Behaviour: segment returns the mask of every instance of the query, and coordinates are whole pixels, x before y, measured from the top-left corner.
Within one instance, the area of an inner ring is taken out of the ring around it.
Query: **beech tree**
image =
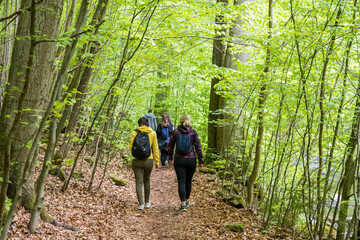
[[[63,1],[46,1],[36,4],[35,27],[35,36],[30,36],[30,11],[25,11],[20,13],[11,58],[9,72],[9,76],[6,87],[3,106],[0,118],[0,163],[4,162],[5,145],[7,137],[14,120],[20,95],[23,89],[25,73],[27,68],[27,61],[29,54],[31,45],[30,40],[32,37],[36,41],[41,41],[45,35],[46,41],[36,44],[34,51],[34,59],[29,78],[30,86],[26,94],[22,111],[21,121],[12,141],[10,155],[11,166],[10,183],[8,191],[8,195],[11,199],[15,194],[18,182],[21,178],[22,173],[29,150],[29,146],[33,145],[32,138],[37,128],[37,125],[48,100],[51,89],[51,77],[56,50],[56,43],[47,41],[49,39],[51,40],[57,38],[60,21],[59,17],[62,13]],[[22,199],[22,203],[28,208],[30,208],[34,198],[34,175],[31,173],[25,184]],[[26,9],[31,5],[31,1],[22,1],[19,9]],[[34,164],[30,171],[34,171]]]

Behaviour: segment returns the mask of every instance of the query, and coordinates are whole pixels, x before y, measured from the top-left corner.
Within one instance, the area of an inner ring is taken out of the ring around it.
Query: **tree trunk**
[[[325,121],[325,112],[324,106],[325,96],[325,81],[327,70],[328,65],[332,54],[336,38],[336,28],[338,27],[340,18],[342,14],[342,8],[340,5],[335,21],[335,30],[333,35],[332,35],[330,43],[325,60],[324,61],[321,75],[320,80],[320,87],[319,106],[320,112],[319,135],[318,143],[319,159],[319,165],[317,177],[317,219],[314,231],[314,238],[318,238],[318,234],[322,232],[321,228],[322,224],[323,215],[321,211],[322,207],[322,203],[325,204],[325,201],[322,201],[322,196],[323,194],[321,190],[322,174],[324,154],[323,153],[323,137]]]
[[[360,110],[360,100],[358,96],[357,99],[353,121],[352,130],[346,149],[345,160],[345,168],[344,173],[342,177],[341,183],[343,186],[341,193],[341,202],[340,206],[338,224],[336,240],[341,240],[345,239],[346,221],[349,204],[349,200],[351,195],[352,186],[355,180],[355,161],[353,157],[353,154],[357,145],[359,128]],[[360,83],[359,81],[358,92],[360,89]]]
[[[15,117],[8,134],[6,137],[4,154],[3,178],[1,186],[0,199],[0,226],[2,225],[3,215],[5,207],[6,193],[8,188],[10,173],[10,167],[12,148],[12,144],[14,140],[15,135],[19,127],[23,111],[22,110],[24,105],[25,99],[30,87],[31,69],[34,63],[35,44],[35,40],[33,37],[30,41],[30,45],[26,67],[24,78],[24,82],[22,90],[18,100]],[[31,4],[30,15],[30,36],[33,36],[35,33],[36,9],[36,4],[35,0],[32,0]]]
[[[264,75],[264,79],[261,79],[262,83],[259,96],[258,109],[258,130],[257,135],[255,155],[254,160],[254,164],[251,175],[248,180],[247,191],[247,198],[248,208],[253,207],[253,201],[254,185],[258,174],[260,163],[262,143],[264,128],[264,107],[267,95],[268,81],[269,81],[268,77],[270,70],[271,56],[272,52],[271,48],[271,44],[273,24],[273,0],[269,0],[268,19],[269,19],[268,24],[268,37],[267,50],[265,64]]]
[[[339,215],[337,233],[336,239],[341,240],[345,239],[346,220],[349,203],[348,201],[350,197],[351,188],[355,181],[355,161],[353,158],[353,154],[355,150],[358,141],[359,133],[360,109],[359,111],[360,103],[359,91],[360,89],[360,81],[359,81],[357,90],[356,95],[356,101],[354,117],[353,116],[352,130],[347,146],[345,150],[345,168],[343,176],[341,182],[342,189],[341,194],[341,202],[339,211]],[[348,56],[352,43],[352,39],[350,39],[347,45],[348,49],[347,48],[346,59],[345,74],[344,78],[347,78],[349,60]],[[351,28],[354,32],[354,25],[356,21],[356,11],[354,10],[352,21],[353,24]],[[357,0],[354,0],[354,9],[356,9],[357,4]],[[359,159],[356,160],[359,161]]]
[[[221,116],[220,116],[223,121],[223,126],[217,128],[216,148],[218,153],[225,153],[229,146],[233,146],[235,138],[241,136],[241,130],[236,123],[240,118],[241,111],[239,105],[241,102],[241,100],[237,99],[235,101],[227,99],[219,95],[219,103],[218,107],[222,112]],[[239,39],[240,36],[248,34],[249,33],[241,29],[242,24],[240,15],[238,16],[232,21],[229,34],[231,39],[226,48],[226,52],[224,62],[224,67],[238,71],[237,62],[245,63],[249,57],[249,53],[239,53],[235,50],[237,45],[241,43]],[[244,3],[255,1],[253,0],[235,0],[234,3],[235,6],[239,6]],[[231,109],[227,106],[234,105]],[[240,116],[235,118],[235,115]],[[237,81],[241,81],[240,79]]]
[[[217,154],[217,129],[216,122],[218,118],[219,104],[220,97],[216,91],[216,86],[219,82],[222,76],[214,76],[211,81],[210,100],[209,105],[208,128],[208,148],[206,160],[211,162],[215,159],[214,154]],[[225,30],[221,29],[216,32],[216,36],[213,45],[213,50],[212,63],[218,67],[224,67],[224,62],[226,51],[226,46],[222,42],[225,35]],[[219,27],[223,27],[226,23],[223,16],[220,14],[216,16],[215,22]],[[217,0],[218,5],[220,3],[228,6],[228,0]]]
[[[42,114],[39,110],[44,110],[48,101],[49,97],[51,81],[51,70],[55,57],[56,43],[41,43],[36,45],[35,50],[35,61],[31,70],[30,85],[31,86],[25,99],[24,108],[32,110],[23,112],[21,121],[28,124],[21,123],[15,135],[11,150],[11,166],[10,183],[8,191],[8,197],[13,198],[15,194],[17,185],[20,179],[28,155],[29,149],[23,146],[27,144],[32,137],[37,129],[37,125],[39,121],[37,116]],[[19,22],[16,35],[16,40],[14,44],[9,73],[9,78],[4,103],[0,117],[0,162],[3,162],[4,148],[5,141],[14,117],[14,111],[18,103],[20,92],[14,89],[23,89],[23,81],[25,69],[27,59],[29,55],[30,41],[25,41],[26,37],[30,35],[30,13],[22,13],[19,17]],[[36,13],[36,30],[51,39],[58,37],[58,32],[63,3],[63,1],[51,0],[41,2],[38,7]],[[31,174],[24,186],[24,191],[22,200],[23,204],[26,208],[30,208],[33,197],[34,176]],[[30,1],[24,0],[21,4],[22,8],[30,5]],[[30,172],[35,171],[32,168]]]
[[[94,59],[95,55],[98,50],[98,42],[92,42],[90,50],[91,55],[93,56],[85,61],[86,66],[83,72],[79,83],[77,87],[77,91],[75,97],[76,101],[72,108],[70,115],[66,132],[66,136],[60,148],[59,153],[56,159],[60,159],[60,161],[66,158],[72,146],[72,142],[71,139],[76,130],[77,121],[81,111],[81,107],[86,96],[88,88],[88,84],[93,70],[91,66]],[[103,20],[105,16],[108,4],[108,0],[99,0],[98,4],[92,19],[91,25],[95,25]],[[64,114],[63,118],[67,118],[68,116]],[[96,29],[95,34],[97,33],[98,29]]]
[[[92,189],[93,182],[98,164],[103,158],[104,154],[104,150],[106,147],[108,143],[106,143],[107,136],[109,127],[110,125],[111,119],[113,119],[114,114],[114,110],[116,107],[116,105],[114,101],[114,95],[111,95],[108,106],[105,122],[102,133],[100,135],[99,149],[96,158],[90,180],[88,188],[88,191],[91,192],[91,187]]]
[[[44,192],[46,177],[47,177],[49,168],[51,165],[52,156],[54,152],[56,141],[56,122],[57,120],[55,116],[53,116],[50,128],[50,133],[48,145],[44,159],[43,163],[42,170],[37,180],[36,187],[36,196],[34,205],[31,211],[31,217],[28,226],[30,233],[34,233],[36,229],[43,204],[44,198]]]
[[[4,89],[3,91],[4,84],[8,78],[8,73],[9,75],[7,68],[9,64],[10,60],[11,52],[13,41],[9,40],[14,36],[15,32],[15,30],[14,32],[16,26],[14,21],[10,24],[8,23],[9,19],[4,21],[4,26],[8,25],[5,29],[6,33],[8,37],[4,38],[3,39],[2,37],[0,49],[2,46],[2,55],[0,61],[0,113],[2,108],[3,97]],[[17,5],[13,3],[15,1],[11,0],[11,6],[9,0],[7,0],[4,5],[5,5],[4,12],[3,11],[4,16],[6,16],[10,13],[17,10]]]
[[[72,0],[71,3],[71,5],[68,13],[66,19],[64,28],[63,33],[66,33],[71,26],[72,24],[73,17],[75,12],[75,8],[76,6],[77,0]]]

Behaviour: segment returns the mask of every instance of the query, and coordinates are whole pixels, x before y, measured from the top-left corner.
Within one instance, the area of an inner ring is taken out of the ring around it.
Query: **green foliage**
[[[72,163],[73,165],[74,159],[64,159],[64,161],[65,165],[70,166]]]
[[[339,8],[338,4],[327,1],[296,1],[282,0],[274,3],[275,20],[272,39],[268,39],[267,15],[268,1],[252,1],[236,6],[232,0],[227,4],[204,0],[194,1],[184,0],[176,1],[170,0],[160,1],[148,26],[149,14],[154,6],[150,1],[132,1],[123,0],[109,3],[106,19],[95,35],[90,31],[80,36],[75,56],[71,60],[70,69],[80,69],[89,66],[93,71],[84,102],[81,107],[82,113],[77,122],[77,132],[69,133],[70,141],[81,144],[88,138],[88,144],[93,148],[101,138],[106,145],[105,154],[122,156],[122,161],[128,164],[132,161],[128,148],[131,131],[137,127],[137,120],[144,115],[149,107],[153,108],[157,118],[166,111],[176,127],[179,123],[179,117],[186,112],[192,116],[192,126],[199,134],[203,151],[207,152],[209,102],[211,81],[215,77],[221,79],[214,89],[221,98],[221,108],[214,113],[218,118],[215,124],[220,129],[236,126],[233,136],[233,146],[227,147],[221,155],[210,153],[207,157],[214,159],[211,168],[216,169],[220,178],[227,178],[245,185],[253,164],[258,133],[258,111],[265,110],[264,131],[259,178],[257,180],[256,193],[262,196],[261,205],[264,215],[273,224],[307,226],[309,219],[316,219],[317,206],[325,204],[326,215],[334,214],[327,204],[336,193],[344,166],[345,149],[351,133],[355,106],[358,97],[359,53],[358,49],[356,21],[352,20],[354,11],[359,9],[348,3]],[[212,63],[213,38],[221,32],[226,32],[222,42],[235,54],[248,54],[247,61],[233,61],[235,68],[217,67]],[[59,118],[63,115],[64,107],[75,105],[77,89],[70,89],[70,82],[77,75],[76,70],[69,72],[68,82],[62,88],[69,91],[55,104],[52,113]],[[70,45],[73,27],[71,27],[56,40],[56,45],[63,47]],[[260,84],[268,83],[267,100],[264,106],[258,107]],[[320,85],[324,73],[324,106],[325,117],[321,120],[320,99]],[[241,33],[233,37],[229,33],[237,18],[241,19]],[[324,156],[319,157],[319,124],[324,124],[322,143]],[[272,54],[268,73],[264,73],[267,46]],[[214,18],[222,14],[225,24],[215,24]],[[24,113],[33,111],[37,118],[41,115],[40,110],[25,108]],[[55,69],[62,64],[62,51],[54,64]],[[6,84],[10,92],[21,92],[19,88]],[[335,17],[339,9],[343,10],[337,27]],[[2,30],[0,37],[10,40],[10,34]],[[329,52],[329,44],[335,35],[334,50]],[[99,51],[95,54],[89,52],[90,47],[96,45]],[[83,31],[91,30],[90,17]],[[108,91],[114,101],[109,103],[110,95],[101,106]],[[25,147],[30,149],[33,140],[27,140]],[[71,165],[74,159],[65,159],[65,165]],[[93,165],[93,157],[84,159]],[[104,124],[109,124],[109,130],[104,132]],[[349,50],[347,46],[353,38],[354,42]],[[63,17],[67,15],[68,6],[65,6]],[[89,17],[94,13],[94,8],[90,8]],[[326,70],[323,62],[329,59]],[[112,114],[106,112],[114,106]],[[345,62],[348,58],[348,66],[345,70]],[[47,143],[47,135],[41,141]],[[95,119],[95,114],[100,110],[99,116]],[[7,120],[13,115],[4,115]],[[327,201],[318,202],[319,197]],[[62,19],[62,29],[66,20]],[[1,70],[9,68],[1,65]],[[324,160],[321,167],[319,159]],[[92,56],[94,61],[87,62]],[[79,11],[79,2],[75,11]]]
[[[5,210],[7,213],[10,209],[12,204],[12,199],[8,199],[10,198],[6,199],[5,206]]]

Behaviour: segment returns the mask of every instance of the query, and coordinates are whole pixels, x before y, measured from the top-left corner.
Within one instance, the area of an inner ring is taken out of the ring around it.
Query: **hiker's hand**
[[[169,161],[170,164],[174,164],[174,159],[172,159],[170,160]]]
[[[159,169],[159,165],[157,165],[159,164],[155,165],[155,169],[158,170]]]
[[[201,170],[203,166],[203,164],[198,164],[198,169]]]

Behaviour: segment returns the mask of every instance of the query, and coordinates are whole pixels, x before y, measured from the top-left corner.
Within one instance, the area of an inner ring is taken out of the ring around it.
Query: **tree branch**
[[[4,21],[13,17],[15,18],[10,21],[12,21],[19,15],[22,13],[26,12],[31,10],[31,6],[28,6],[28,7],[18,10],[8,16],[1,18],[0,17],[0,22]],[[39,1],[34,4],[39,4],[44,0],[39,0]]]
[[[165,39],[178,39],[193,38],[197,38],[209,40],[219,40],[222,38],[214,37],[199,36],[193,35],[188,35],[184,36],[171,36],[156,38],[151,38],[147,37],[144,39],[149,40],[157,41]],[[260,48],[260,47],[255,45],[242,43],[237,43],[233,42],[232,44],[236,45],[247,46],[251,47]]]
[[[105,21],[106,20],[102,20],[102,21],[98,23],[98,24],[94,26],[94,28],[88,29],[84,31],[77,33],[69,37],[71,38],[75,38],[81,35],[86,33],[91,32],[95,29],[99,28]],[[36,41],[36,44],[44,42],[50,43],[48,42],[60,42],[59,40],[55,39],[48,39],[50,40],[42,39],[44,40],[40,40]]]

